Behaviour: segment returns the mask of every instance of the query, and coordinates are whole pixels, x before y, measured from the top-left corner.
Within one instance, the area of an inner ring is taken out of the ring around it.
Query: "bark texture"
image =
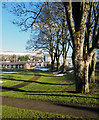
[[[71,37],[73,46],[73,52],[72,59],[74,67],[74,71],[76,83],[76,91],[81,93],[82,92],[84,93],[89,92],[89,83],[94,82],[95,82],[95,65],[96,51],[98,47],[99,49],[99,36],[98,38],[99,30],[98,25],[99,15],[97,7],[98,6],[97,3],[81,2],[83,3],[79,2],[75,3],[70,2],[68,3],[64,3],[65,11],[66,9],[67,22]]]
[[[84,42],[85,33],[86,29],[86,25],[87,15],[89,7],[89,4],[87,3],[83,4],[79,3],[75,4],[77,3],[64,3],[66,10],[67,20],[68,18],[67,23],[68,21],[69,31],[70,31],[73,45],[73,54],[72,58],[74,67],[74,71],[76,84],[76,91],[82,93],[89,92],[88,73],[88,69],[89,65],[86,54],[83,54]],[[74,27],[73,23],[73,19],[74,19],[75,25]]]

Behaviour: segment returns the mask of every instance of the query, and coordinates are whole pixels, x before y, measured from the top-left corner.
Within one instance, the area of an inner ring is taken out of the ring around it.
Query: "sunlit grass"
[[[18,88],[17,91],[13,90],[5,92],[2,93],[3,96],[9,96],[14,97],[12,96],[19,98],[25,98],[38,99],[48,101],[60,102],[69,103],[77,103],[88,104],[86,103],[94,104],[98,103],[98,97],[96,93],[90,94],[81,94],[75,93],[75,84],[74,77],[72,73],[67,74],[66,76],[58,77],[55,76],[51,74],[45,72],[40,72],[41,77],[37,80],[21,88]],[[26,72],[23,71],[23,74],[20,75],[20,73],[16,74],[16,76],[12,76],[17,80],[20,80],[18,81],[17,82],[17,84],[21,82],[20,81],[21,79],[25,80],[32,76],[34,74],[30,72],[31,73]],[[8,87],[9,85],[10,84],[3,83]],[[14,81],[15,82],[14,79],[12,83],[10,82],[11,87]],[[26,78],[27,75],[28,77]],[[28,73],[28,75],[26,74]],[[18,78],[19,77],[21,78]]]
[[[21,118],[19,119],[23,118],[27,119],[26,118],[28,119],[33,118],[31,119],[35,118],[34,119],[38,118],[41,119],[39,118],[44,119],[50,118],[48,119],[55,118],[65,118],[65,115],[58,114],[54,113],[44,112],[32,110],[22,109],[13,107],[3,106],[2,109],[2,118],[8,118],[6,119],[11,118],[15,118],[13,119],[18,118],[18,119]]]
[[[21,70],[17,71],[17,73],[10,74],[6,73],[2,73],[0,74],[2,77],[0,79],[1,80],[6,82],[2,83],[2,86],[6,87],[10,87],[21,83],[32,78],[34,76],[33,73],[34,72],[29,71],[31,72],[21,71],[23,70],[19,71]],[[16,71],[17,70],[13,70],[15,73]],[[6,70],[7,72],[9,71],[7,70]],[[4,71],[5,71],[5,70],[4,69]],[[12,71],[12,70],[11,70],[11,71]]]
[[[93,93],[85,94],[76,93],[75,90],[75,84],[74,75],[71,73],[70,73],[65,76],[57,77],[50,73],[44,72],[37,72],[40,74],[40,78],[23,87],[15,89],[9,90],[11,91],[2,92],[3,97],[4,96],[7,96],[19,98],[23,98],[34,99],[39,100],[52,102],[56,104],[58,103],[61,104],[65,105],[69,104],[69,105],[73,104],[77,104],[82,105],[88,107],[94,107],[92,106],[98,104],[98,84],[96,83],[90,85],[90,87],[94,86],[94,90],[95,89]],[[3,119],[9,119],[7,118],[13,119],[18,118],[26,119],[24,118],[31,119],[29,118],[36,119],[49,119],[53,118],[58,119],[58,118],[62,119],[62,118],[71,120],[76,117],[74,115],[72,116],[65,115],[54,113],[44,112],[33,110],[24,109],[12,107],[7,106],[3,106],[2,109],[2,115]],[[27,80],[32,79],[30,78],[35,77],[33,73],[34,72],[23,70],[21,71],[16,71],[19,73],[15,74],[2,74],[2,80],[5,81],[5,77],[7,82],[3,83],[2,86],[11,87],[12,87],[21,83],[23,83]],[[99,74],[96,74],[96,78],[97,78]],[[80,119],[82,119],[81,117]]]

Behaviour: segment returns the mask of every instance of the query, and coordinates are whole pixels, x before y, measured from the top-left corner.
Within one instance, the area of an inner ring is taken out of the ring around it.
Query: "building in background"
[[[37,49],[32,52],[21,52],[5,51],[0,51],[0,68],[7,68],[11,69],[9,68],[25,69],[31,69],[35,67],[46,67],[50,66],[51,62],[51,58],[49,54],[45,52],[41,49]],[[28,56],[29,60],[25,61],[20,61],[18,58],[21,56]],[[72,61],[71,57],[67,57],[66,62],[67,65],[72,66]],[[60,60],[60,65],[64,64],[63,63],[63,59],[61,55]]]

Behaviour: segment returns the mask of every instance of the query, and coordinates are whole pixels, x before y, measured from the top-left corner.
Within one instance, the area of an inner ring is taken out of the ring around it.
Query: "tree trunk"
[[[84,62],[81,60],[77,60],[76,56],[73,56],[73,60],[74,70],[75,79],[76,85],[76,92],[81,93],[84,91]],[[77,55],[77,54],[76,53],[76,55]]]
[[[52,60],[51,65],[51,70],[55,69],[54,68],[54,60]]]
[[[79,60],[79,61],[75,59],[73,59],[74,67],[75,65],[74,70],[76,85],[76,91],[79,93],[85,93],[89,92],[89,87],[88,78],[88,74],[89,68],[88,70],[89,66],[89,63],[80,59]]]
[[[76,3],[72,2],[73,3],[69,2],[64,2],[64,6],[66,10],[67,22],[70,33],[72,39],[73,49],[73,57],[72,55],[73,60],[74,70],[76,85],[76,91],[82,93],[90,92],[89,91],[88,76],[88,72],[89,62],[87,60],[87,56],[86,52],[84,55],[84,43],[85,37],[86,25],[87,15],[89,8],[89,2],[84,2],[83,4],[79,2]]]
[[[88,93],[89,91],[89,84],[88,79],[89,67],[89,62],[85,61],[84,64],[84,78],[85,76],[84,81],[84,93]]]
[[[63,64],[62,71],[63,73],[66,72],[65,66],[66,60],[65,56],[63,54]]]
[[[83,53],[83,50],[84,46],[82,41],[84,41],[84,33],[81,32],[83,32],[82,30],[83,28],[86,29],[83,27],[81,27],[81,31],[79,31],[75,33],[74,42],[73,57],[74,70],[76,85],[76,91],[80,93],[84,93],[89,92],[88,76],[89,61],[86,59],[88,59],[86,54]]]
[[[89,67],[89,83],[93,82],[94,84],[95,82],[95,71],[96,59],[96,53],[94,53],[92,59],[91,63]]]
[[[57,59],[57,70],[59,70],[59,56]]]

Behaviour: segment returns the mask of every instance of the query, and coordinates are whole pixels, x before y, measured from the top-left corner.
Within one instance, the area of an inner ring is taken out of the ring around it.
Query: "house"
[[[30,69],[30,64],[26,62],[0,62],[0,68],[5,69]]]
[[[31,68],[29,63],[25,63],[23,66],[24,69],[30,69]]]
[[[49,64],[49,62],[33,62],[27,61],[29,62],[25,61],[12,62],[8,62],[2,61],[4,62],[0,62],[0,69],[33,69],[35,67],[47,67]]]

